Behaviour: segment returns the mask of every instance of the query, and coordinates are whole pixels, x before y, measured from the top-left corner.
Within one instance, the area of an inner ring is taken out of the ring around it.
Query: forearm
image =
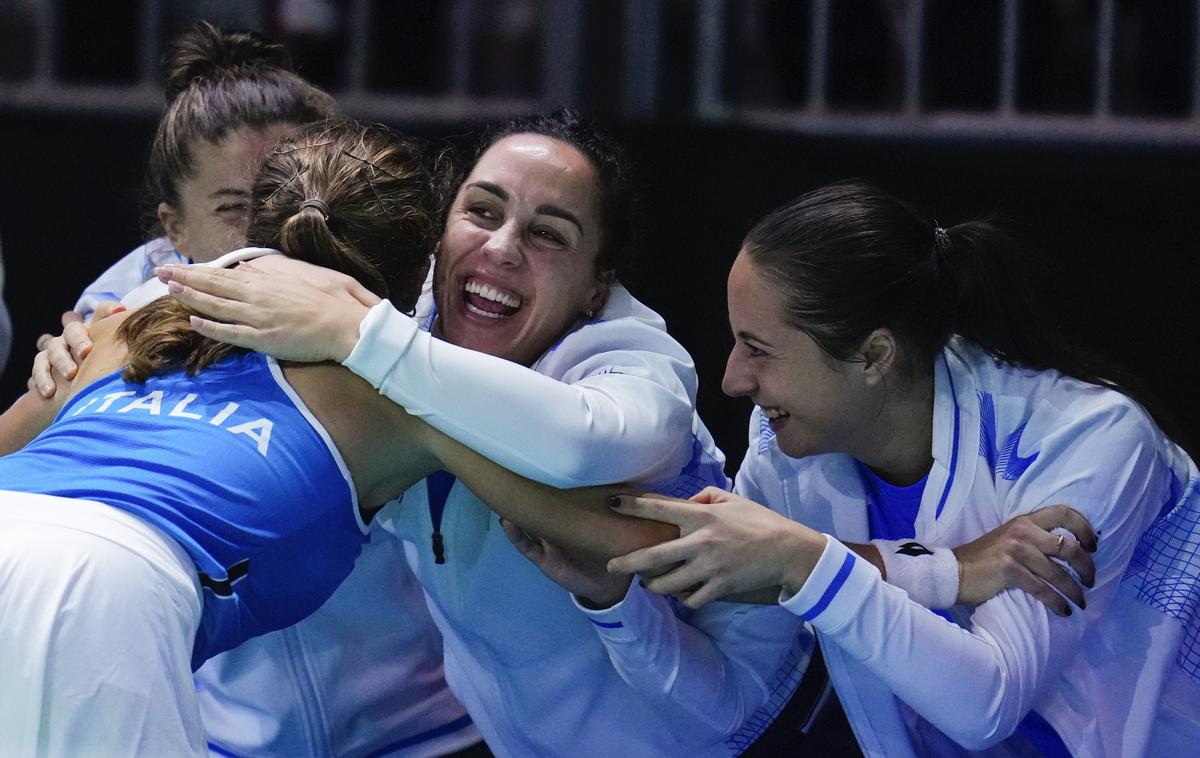
[[[1060,620],[1055,631],[1045,609],[1020,593],[1009,593],[990,602],[997,605],[983,625],[977,616],[974,631],[967,632],[908,599],[905,593],[882,582],[876,570],[832,538],[807,583],[784,606],[811,623],[828,640],[865,665],[915,711],[965,747],[977,749],[991,745],[1010,734],[1032,706],[1034,696],[1048,672],[1049,651],[1056,640],[1065,647],[1070,644],[1070,622]]]
[[[49,399],[43,398],[35,392],[27,392],[17,399],[12,406],[0,416],[0,455],[6,455],[22,448],[31,441],[52,422],[62,405],[69,391],[69,385],[61,381],[54,397]]]
[[[570,490],[561,490],[529,480],[510,471],[444,434],[429,429],[429,446],[446,470],[454,474],[482,501],[502,516],[528,532],[571,552],[580,552],[604,560],[679,536],[677,527],[658,522],[615,514],[607,504],[608,495],[618,492],[627,492],[629,488],[614,485]]]
[[[659,475],[675,475],[690,456],[691,399],[670,368],[683,371],[672,358],[648,353],[618,356],[632,364],[567,383],[504,360],[445,343],[418,329],[416,322],[382,303],[363,320],[363,336],[344,364],[393,400],[445,433],[518,473],[556,486],[575,487],[621,481],[640,481]]]

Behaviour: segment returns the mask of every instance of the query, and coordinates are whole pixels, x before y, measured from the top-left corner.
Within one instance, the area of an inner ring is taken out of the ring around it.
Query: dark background
[[[700,411],[735,468],[744,453],[749,403],[725,398],[718,389],[731,340],[726,326],[724,277],[745,232],[767,211],[796,194],[834,179],[856,176],[877,181],[946,226],[981,213],[1001,212],[1046,269],[1031,283],[1050,300],[1053,318],[1047,325],[1140,371],[1182,423],[1185,443],[1194,448],[1200,433],[1200,402],[1194,389],[1197,310],[1194,292],[1200,280],[1196,246],[1200,149],[1185,147],[1037,144],[1013,141],[834,139],[679,125],[619,127],[641,169],[645,218],[642,252],[627,282],[632,292],[665,315],[671,330],[694,355],[701,376]],[[136,189],[155,120],[53,115],[18,116],[0,111],[0,216],[7,280],[5,297],[14,320],[13,356],[0,384],[0,401],[8,403],[22,391],[38,333],[58,330],[58,317],[101,270],[140,241]],[[469,132],[472,124],[423,125],[414,131],[433,137]]]

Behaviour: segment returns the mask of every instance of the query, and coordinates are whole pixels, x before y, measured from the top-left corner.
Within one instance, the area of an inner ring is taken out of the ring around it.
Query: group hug
[[[345,116],[331,97],[293,72],[282,48],[257,35],[200,24],[174,41],[146,174],[150,239],[122,258],[95,250],[99,277],[65,316],[63,335],[42,338],[27,391],[0,419],[0,756],[609,756],[864,755],[1129,756],[1190,754],[1200,733],[1200,470],[1171,437],[1171,412],[1133,374],[1059,336],[1010,236],[989,220],[941,226],[877,185],[860,180],[786,189],[730,256],[725,303],[698,298],[695,308],[727,308],[732,342],[721,390],[753,401],[746,456],[734,477],[696,410],[696,367],[661,317],[622,286],[622,270],[635,256],[637,190],[625,150],[598,126],[570,109],[524,116],[483,129],[470,156]]]

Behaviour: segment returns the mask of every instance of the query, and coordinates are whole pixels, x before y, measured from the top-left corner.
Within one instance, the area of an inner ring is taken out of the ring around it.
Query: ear
[[[608,270],[600,273],[597,277],[596,283],[589,299],[587,308],[595,312],[599,312],[605,305],[609,297],[612,285],[616,282],[615,270]]]
[[[186,257],[190,254],[187,250],[188,244],[180,213],[171,205],[161,201],[157,208],[158,219],[164,231],[177,251]]]
[[[886,328],[879,328],[872,331],[861,343],[859,350],[864,359],[862,371],[867,386],[874,386],[884,382],[888,373],[895,369],[899,360],[899,345],[895,334]]]

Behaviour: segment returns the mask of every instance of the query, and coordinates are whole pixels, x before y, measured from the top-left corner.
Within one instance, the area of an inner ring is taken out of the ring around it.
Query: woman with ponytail
[[[946,754],[994,748],[1008,755],[1138,756],[1187,752],[1200,734],[1200,584],[1200,474],[1190,458],[1164,434],[1132,384],[1062,342],[1025,292],[1019,260],[1004,233],[988,222],[972,222],[944,228],[923,219],[905,204],[867,183],[843,182],[808,193],[768,215],[748,235],[728,277],[729,318],[735,338],[722,389],[754,400],[750,447],[732,494],[710,488],[686,504],[653,497],[620,496],[616,511],[679,525],[680,538],[610,561],[611,572],[646,572],[648,589],[681,595],[692,608],[731,593],[781,588],[772,598],[816,628],[835,687],[864,753],[883,756]],[[1085,602],[1060,617],[1029,594],[1007,591],[981,603],[933,613],[882,579],[944,548],[979,540],[1014,518],[1056,502],[1072,506],[1093,524],[1099,541],[1058,531],[1037,534],[1031,546],[1058,561],[1094,550],[1095,578]],[[852,551],[843,541],[870,544]]]
[[[213,659],[196,674],[202,713],[213,750],[240,755],[335,755],[366,754],[424,758],[446,755],[479,743],[479,734],[443,680],[441,638],[426,608],[424,597],[396,541],[378,536],[369,542],[351,577],[321,610],[300,624],[262,637]],[[333,118],[337,109],[332,97],[293,72],[286,49],[253,32],[224,31],[202,21],[172,41],[162,80],[167,103],[152,140],[143,188],[144,224],[149,240],[111,265],[81,295],[73,310],[64,314],[65,337],[90,346],[86,323],[100,302],[119,300],[151,278],[154,267],[168,263],[211,262],[246,245],[250,189],[261,164],[281,135],[302,124]],[[56,388],[49,370],[38,371],[52,354],[68,355],[65,339],[42,340],[32,382],[44,396],[52,396]]]
[[[295,623],[317,609],[347,575],[368,537],[369,523],[381,505],[435,470],[455,474],[514,524],[529,526],[602,555],[655,540],[664,532],[607,512],[603,491],[564,495],[519,478],[431,429],[338,365],[290,365],[198,336],[189,326],[190,312],[168,297],[95,322],[94,349],[72,384],[61,386],[52,405],[28,394],[0,418],[0,436],[6,445],[45,428],[30,444],[0,460],[0,713],[0,755],[207,755],[192,671],[209,658],[251,638]],[[418,147],[379,130],[345,123],[309,126],[274,149],[253,187],[247,248],[231,254],[276,277],[295,272],[301,261],[329,266],[357,280],[357,296],[370,305],[384,297],[402,311],[414,307],[441,224],[441,182]],[[564,509],[564,498],[584,506]]]

